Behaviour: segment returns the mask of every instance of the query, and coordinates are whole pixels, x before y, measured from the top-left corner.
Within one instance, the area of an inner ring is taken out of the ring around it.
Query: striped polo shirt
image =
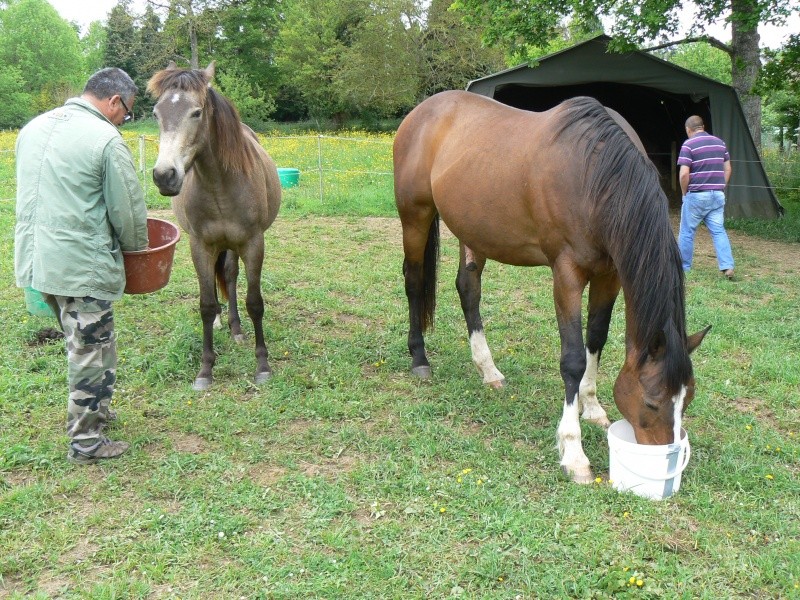
[[[719,138],[704,132],[700,133],[686,140],[681,148],[677,165],[690,167],[690,178],[688,188],[689,192],[724,190],[725,186],[724,169],[724,163],[731,160],[724,142]]]

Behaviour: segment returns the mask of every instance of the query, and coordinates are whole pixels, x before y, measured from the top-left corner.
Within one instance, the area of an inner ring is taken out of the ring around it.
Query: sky
[[[85,32],[91,22],[97,20],[105,21],[110,10],[117,4],[117,0],[48,0],[56,9],[62,17],[69,21],[77,21]],[[794,15],[789,24],[779,28],[774,26],[760,25],[759,30],[761,38],[761,45],[775,49],[780,47],[791,33],[800,33],[800,16]],[[706,30],[710,35],[724,42],[729,42],[731,37],[730,28],[715,25]],[[133,0],[131,7],[133,13],[143,13],[146,5],[146,0]]]

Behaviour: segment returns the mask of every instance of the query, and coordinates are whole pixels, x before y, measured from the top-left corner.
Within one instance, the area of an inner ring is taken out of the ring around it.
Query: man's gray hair
[[[138,88],[130,76],[124,70],[114,67],[110,67],[99,70],[91,76],[87,82],[83,91],[84,94],[89,94],[100,100],[102,100],[118,94],[125,100],[131,100],[138,93]]]

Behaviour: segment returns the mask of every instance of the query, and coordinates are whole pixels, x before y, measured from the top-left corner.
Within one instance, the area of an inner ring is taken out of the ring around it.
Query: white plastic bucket
[[[682,473],[687,465],[691,454],[688,436],[685,429],[681,429],[680,442],[666,445],[643,445],[636,442],[633,427],[624,419],[612,424],[608,429],[609,459],[610,469],[609,478],[613,483],[613,487],[619,491],[630,491],[640,496],[657,500],[666,498],[677,492],[680,486]]]

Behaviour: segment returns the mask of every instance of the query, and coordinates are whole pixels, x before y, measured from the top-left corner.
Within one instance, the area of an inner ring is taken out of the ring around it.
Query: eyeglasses
[[[120,95],[120,102],[123,106],[126,111],[126,113],[123,118],[122,124],[129,122],[133,117],[133,114],[124,101]]]

